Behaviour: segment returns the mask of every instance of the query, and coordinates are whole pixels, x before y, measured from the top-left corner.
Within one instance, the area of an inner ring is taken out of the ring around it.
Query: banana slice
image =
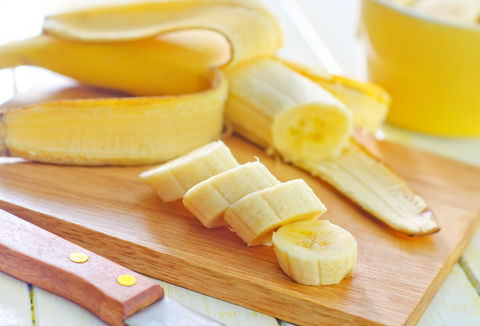
[[[267,188],[271,187],[280,183],[268,170],[264,165],[259,162],[245,164],[212,177],[192,187],[184,196],[183,201],[186,208],[201,221],[206,228],[211,228],[228,225],[223,219],[225,211],[234,203],[248,194]]]
[[[235,69],[225,71],[229,81],[229,94],[226,106],[226,118],[236,132],[265,148],[277,150],[286,161],[294,161],[300,159],[318,159],[338,155],[343,147],[347,144],[352,130],[352,114],[338,99],[315,83],[276,60],[264,59],[243,65]]]
[[[357,243],[351,234],[347,231],[331,223],[327,220],[313,221],[298,222],[286,225],[273,234],[273,239],[274,248],[279,263],[283,271],[296,282],[307,285],[322,285],[337,284],[343,279],[352,275],[356,264],[357,254]]]
[[[313,220],[317,218],[326,211],[326,208],[307,184],[302,179],[298,179],[284,183],[266,189],[249,194],[236,202],[226,211],[224,219],[237,234],[246,242],[248,246],[255,246],[270,243],[273,231],[283,225],[300,220]]]
[[[239,166],[239,164],[233,156],[230,150],[221,140],[208,144],[172,161],[146,171],[139,175],[145,182],[154,189],[163,202],[171,202],[183,198],[186,192],[195,185],[213,176]]]

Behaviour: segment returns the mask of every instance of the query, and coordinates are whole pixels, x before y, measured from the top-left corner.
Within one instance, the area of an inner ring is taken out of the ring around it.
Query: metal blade
[[[125,320],[125,323],[130,326],[224,326],[224,325],[187,307],[168,298],[164,297]]]

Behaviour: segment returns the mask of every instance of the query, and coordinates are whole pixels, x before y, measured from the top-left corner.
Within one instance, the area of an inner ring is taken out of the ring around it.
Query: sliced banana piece
[[[335,97],[314,82],[276,60],[270,59],[264,59],[242,65],[235,69],[225,71],[229,82],[229,94],[226,106],[226,118],[233,127],[235,131],[261,146],[278,151],[286,161],[294,161],[300,159],[319,159],[339,154],[341,150],[348,142],[352,129],[352,116],[350,111]]]
[[[331,223],[327,220],[319,220],[317,221],[305,221],[292,223],[281,227],[278,231],[273,234],[273,240],[274,248],[279,263],[283,271],[296,282],[307,285],[325,285],[336,284],[346,277],[352,276],[356,264],[357,254],[357,243],[351,234],[347,231]]]
[[[326,211],[326,208],[307,184],[302,179],[297,179],[268,188],[248,195],[239,200],[230,207],[225,213],[224,219],[237,234],[246,242],[248,246],[255,246],[270,243],[273,231],[281,226],[295,221],[304,220],[313,220],[317,218]]]
[[[250,193],[274,186],[280,183],[268,170],[264,165],[259,162],[245,164],[212,177],[192,187],[184,196],[183,201],[186,208],[201,221],[204,226],[208,228],[212,228],[227,225],[223,218],[225,211],[234,203]]]
[[[404,180],[355,142],[351,140],[340,156],[319,161],[299,161],[294,163],[299,167],[328,182],[354,202],[370,213],[396,230],[409,235],[425,235],[437,232],[440,228],[433,213],[429,208],[426,202],[408,186]]]
[[[233,156],[230,150],[221,140],[210,143],[174,160],[146,171],[139,175],[142,180],[154,189],[163,202],[171,202],[183,198],[186,192],[195,185],[213,176],[239,166],[239,164]]]

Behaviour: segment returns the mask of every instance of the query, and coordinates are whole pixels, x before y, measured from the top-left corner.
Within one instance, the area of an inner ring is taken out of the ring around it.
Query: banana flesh
[[[341,76],[331,75],[326,71],[305,66],[296,63],[283,61],[286,65],[318,84],[331,93],[352,111],[354,125],[373,134],[377,131],[384,122],[386,118],[391,100],[389,95],[384,89],[377,85],[371,83],[361,82]]]
[[[303,160],[295,162],[297,166],[328,182],[354,202],[373,215],[399,232],[410,235],[427,235],[441,230],[432,211],[428,207],[425,201],[408,186],[405,181],[398,176],[381,162],[370,154],[352,139],[348,146],[344,149],[339,157],[316,161]]]
[[[286,161],[294,161],[301,158],[306,159],[320,159],[339,154],[341,150],[347,143],[352,130],[352,117],[350,112],[339,100],[315,83],[276,60],[264,59],[241,65],[235,69],[226,71],[230,86],[225,115],[226,119],[239,134],[262,146],[279,152]]]
[[[283,271],[296,282],[307,285],[325,285],[336,284],[346,277],[352,276],[356,264],[357,254],[357,243],[351,234],[347,231],[333,224],[326,220],[310,221],[292,223],[281,227],[278,231],[273,234],[273,240],[274,248],[279,263]]]
[[[19,110],[4,112],[1,117],[0,131],[2,155],[20,157],[39,162],[62,164],[93,165],[127,165],[150,164],[166,161],[184,154],[207,143],[219,139],[223,126],[223,110],[227,92],[227,81],[218,73],[217,84],[213,88],[201,93],[188,94],[178,98],[166,97],[122,98],[79,100],[71,100],[43,103]]]
[[[157,194],[164,203],[182,199],[188,190],[197,184],[213,176],[239,166],[228,147],[221,141],[216,141],[194,150],[186,155],[159,166],[153,168],[140,174],[140,178],[151,187],[155,190]]]
[[[237,234],[246,242],[248,246],[256,246],[272,242],[272,233],[281,226],[295,221],[304,220],[315,220],[326,211],[326,207],[322,203],[307,184],[302,179],[297,179],[268,188],[260,191],[254,192],[240,199],[229,207],[225,213],[224,219]]]
[[[185,195],[183,199],[183,203],[188,210],[200,220],[205,227],[210,228],[218,227],[227,225],[223,218],[226,210],[233,204],[248,194],[280,184],[280,183],[268,170],[264,165],[259,162],[245,164],[214,176],[192,187]]]

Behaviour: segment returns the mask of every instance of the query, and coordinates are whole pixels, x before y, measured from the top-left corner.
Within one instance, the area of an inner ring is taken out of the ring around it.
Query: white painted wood
[[[29,289],[28,284],[18,280],[4,273],[0,272],[0,326],[30,326],[33,324],[32,319],[32,313]]]
[[[250,326],[278,326],[278,323],[275,318],[223,301],[177,286],[151,278],[153,280],[158,283],[164,288],[165,294],[168,297],[216,320],[228,326],[242,326],[246,325]]]
[[[462,267],[479,294],[480,294],[480,228],[476,233],[468,246],[464,252],[460,261]]]
[[[102,321],[97,317],[88,311],[74,303],[51,293],[34,286],[33,291],[34,312],[35,318],[35,326],[61,326],[65,325],[72,326],[109,326]]]
[[[244,308],[173,285],[151,278],[156,282],[162,285],[164,288],[166,296],[216,320],[228,326],[278,326],[276,319]],[[78,305],[51,293],[38,288],[34,286],[34,305],[35,309],[36,326],[105,326],[107,325],[91,313]]]
[[[394,126],[389,124],[382,125],[382,130],[385,135],[385,140],[407,146],[413,147],[445,157],[480,167],[480,138],[467,138],[463,139],[459,138],[453,138],[437,137],[419,133]]]
[[[424,313],[417,324],[417,326],[441,326],[464,325],[480,325],[480,298],[473,287],[459,264],[456,264],[453,269]]]

